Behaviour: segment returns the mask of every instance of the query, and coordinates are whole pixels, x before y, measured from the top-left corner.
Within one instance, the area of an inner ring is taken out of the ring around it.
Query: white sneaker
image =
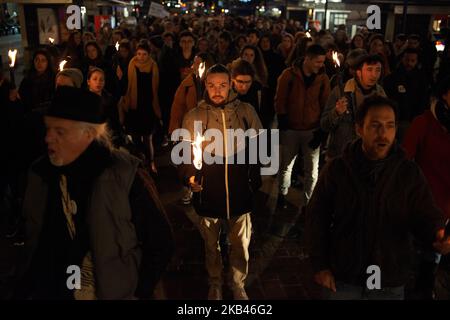
[[[217,285],[211,285],[209,289],[208,296],[208,300],[222,300],[222,290],[221,286]]]
[[[231,291],[233,291],[233,296],[234,300],[249,300],[249,299],[244,288],[235,288]]]

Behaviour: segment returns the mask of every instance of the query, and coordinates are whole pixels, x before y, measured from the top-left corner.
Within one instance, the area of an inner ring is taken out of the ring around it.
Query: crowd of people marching
[[[64,43],[35,48],[26,75],[16,89],[4,73],[0,73],[0,135],[4,152],[1,161],[2,224],[4,236],[23,236],[24,252],[16,271],[14,297],[38,299],[119,299],[150,298],[175,249],[171,229],[152,177],[159,173],[154,149],[193,141],[172,141],[174,131],[182,127],[193,133],[194,121],[201,120],[205,129],[279,129],[280,135],[280,155],[278,211],[287,208],[286,196],[299,171],[304,175],[300,211],[306,218],[306,239],[316,282],[324,288],[324,296],[333,299],[402,299],[413,261],[419,261],[416,285],[422,298],[450,299],[450,241],[444,227],[450,215],[450,41],[439,55],[430,37],[414,34],[397,34],[391,43],[381,34],[362,29],[350,39],[343,26],[334,32],[305,30],[298,21],[252,17],[181,15],[162,19],[151,18],[132,29],[124,25],[114,30],[105,27],[98,33],[73,31]],[[225,162],[203,166],[201,179],[191,164],[177,166],[184,189],[183,204],[193,204],[199,216],[198,228],[205,242],[205,258],[209,281],[208,299],[222,299],[222,265],[219,240],[225,222],[231,249],[229,283],[235,299],[248,299],[244,284],[248,273],[252,194],[261,187],[260,165],[227,163],[227,150],[214,150]],[[82,266],[82,289],[73,291],[66,286],[67,265]],[[369,290],[366,286],[367,266],[378,265],[382,272],[381,289]]]

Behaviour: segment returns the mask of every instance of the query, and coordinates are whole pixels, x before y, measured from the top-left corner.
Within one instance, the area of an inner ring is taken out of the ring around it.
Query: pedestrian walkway
[[[254,230],[250,247],[250,272],[247,281],[247,292],[250,299],[320,299],[320,288],[312,282],[312,271],[309,266],[302,239],[288,239],[272,234],[274,230],[279,234],[286,235],[290,229],[282,226],[290,226],[293,219],[299,211],[297,205],[300,198],[300,190],[292,189],[288,197],[292,204],[282,212],[275,210],[277,193],[277,177],[263,177],[263,185],[255,200],[255,209],[252,215]],[[195,226],[196,220],[196,214],[192,207],[183,205],[179,200],[183,196],[182,186],[178,183],[175,168],[168,166],[159,168],[160,175],[158,182],[161,196],[174,229],[176,245],[176,253],[167,273],[163,280],[164,294],[168,299],[206,299],[208,291],[207,274],[203,263],[204,259],[203,241]],[[232,299],[232,294],[224,286],[224,299]],[[158,159],[160,163],[168,163],[168,153]],[[226,253],[223,253],[225,266],[226,264]]]
[[[254,228],[250,249],[250,272],[247,283],[247,292],[250,299],[315,299],[320,298],[320,289],[312,281],[312,273],[308,265],[303,243],[301,239],[289,240],[270,233],[273,229],[282,234],[286,234],[289,228],[283,228],[283,224],[288,224],[297,213],[298,209],[295,204],[300,197],[300,190],[292,189],[287,199],[293,203],[288,209],[281,212],[276,212],[275,208],[277,192],[276,178],[268,176],[263,179],[262,191],[256,194],[255,202],[256,206],[252,216]],[[167,272],[164,277],[157,295],[159,299],[206,299],[208,290],[207,274],[203,263],[204,259],[203,242],[195,225],[197,216],[192,206],[182,205],[180,201],[183,194],[182,186],[178,181],[176,169],[169,164],[169,152],[165,151],[156,158],[159,175],[156,179],[160,194],[173,228],[176,245],[176,252]],[[14,247],[12,241],[8,241],[2,238],[0,242],[0,299],[6,298],[10,292],[5,282],[13,272],[14,262],[22,247]],[[231,299],[233,294],[224,286],[224,299]],[[225,266],[227,262],[226,253],[223,253]]]

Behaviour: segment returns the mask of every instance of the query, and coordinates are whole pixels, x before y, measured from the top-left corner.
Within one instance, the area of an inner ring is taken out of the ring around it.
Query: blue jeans
[[[385,288],[369,290],[369,289],[364,287],[347,284],[343,282],[337,281],[336,284],[336,292],[333,292],[327,288],[323,288],[324,292],[324,298],[330,300],[404,300],[404,286],[396,287],[385,287]]]

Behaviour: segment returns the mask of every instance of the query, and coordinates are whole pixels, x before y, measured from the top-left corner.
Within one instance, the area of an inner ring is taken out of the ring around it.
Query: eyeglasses
[[[244,85],[251,85],[252,81],[253,80],[245,81],[239,80],[235,80],[237,84]]]

